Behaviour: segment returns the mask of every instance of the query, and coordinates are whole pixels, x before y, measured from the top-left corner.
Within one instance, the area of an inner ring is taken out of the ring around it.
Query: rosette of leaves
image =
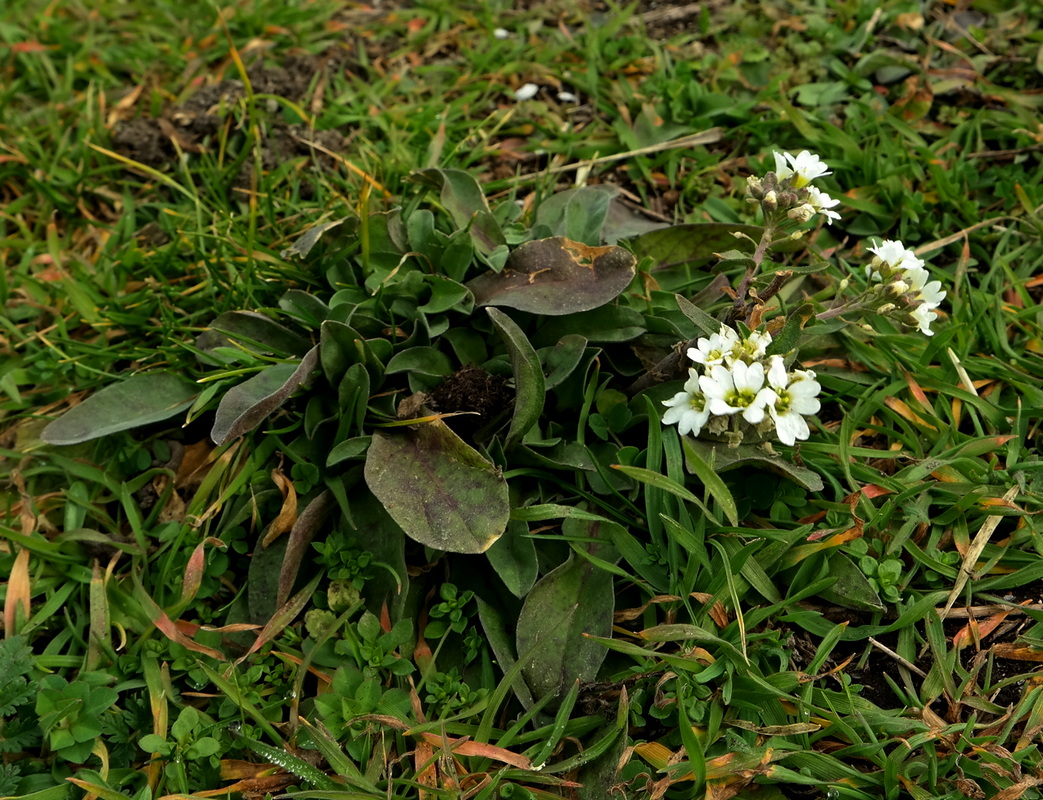
[[[315,283],[288,287],[275,308],[222,313],[192,345],[199,384],[172,373],[137,374],[84,401],[46,429],[43,439],[61,445],[176,418],[208,419],[213,444],[227,449],[243,439],[289,461],[295,511],[288,522],[270,521],[250,568],[260,587],[247,598],[251,621],[263,622],[294,593],[314,539],[331,526],[372,557],[361,597],[372,614],[416,618],[430,586],[421,565],[443,559],[461,597],[474,595],[490,655],[505,669],[522,660],[514,691],[523,705],[562,699],[576,683],[595,680],[608,651],[594,638],[610,635],[618,578],[660,594],[685,593],[710,562],[694,542],[711,526],[734,522],[735,503],[715,471],[723,461],[683,448],[675,433],[660,430],[658,408],[675,389],[666,375],[639,392],[632,387],[681,342],[703,334],[711,311],[726,309],[727,299],[705,266],[747,226],[708,224],[656,230],[624,209],[609,186],[578,188],[548,198],[525,225],[512,201],[491,208],[474,178],[454,170],[426,170],[415,177],[436,204],[325,222],[307,229],[282,257],[303,262]],[[683,576],[666,569],[666,551],[692,545],[692,565]],[[245,501],[228,504],[229,524],[241,524]],[[682,487],[688,481],[710,489],[703,501]],[[665,467],[669,486],[650,477]],[[490,569],[470,569],[477,557]]]

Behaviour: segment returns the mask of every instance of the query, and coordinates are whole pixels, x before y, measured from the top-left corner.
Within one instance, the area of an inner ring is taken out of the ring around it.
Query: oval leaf
[[[885,607],[876,591],[861,570],[849,557],[842,553],[833,553],[829,559],[829,574],[837,579],[830,587],[820,592],[820,596],[828,601],[844,607],[864,611],[877,612],[884,611]]]
[[[476,250],[483,255],[489,256],[506,245],[506,240],[495,217],[491,212],[480,185],[472,175],[462,170],[429,168],[415,173],[410,177],[415,181],[440,190],[440,199],[443,206],[453,218],[455,224],[461,229],[468,229]]]
[[[616,246],[593,247],[562,237],[555,237],[525,243],[511,253],[502,272],[482,274],[468,283],[478,305],[503,306],[538,314],[557,316],[590,310],[606,304],[624,291],[634,277],[636,260],[632,254]]]
[[[545,380],[541,365],[535,350],[518,325],[505,314],[490,307],[487,312],[497,331],[507,347],[513,370],[516,394],[513,414],[507,438],[507,446],[517,443],[538,420],[543,410],[545,399]]]
[[[132,376],[118,383],[105,387],[49,424],[42,432],[41,439],[51,445],[73,445],[117,432],[169,419],[190,407],[199,393],[197,385],[168,372],[150,372]]]
[[[764,229],[753,225],[726,223],[692,223],[674,226],[645,233],[631,240],[631,247],[638,258],[651,257],[656,263],[653,271],[673,268],[687,264],[696,264],[714,259],[716,254],[736,247],[739,241],[734,234],[738,232],[758,241]]]
[[[527,524],[513,519],[507,526],[506,534],[495,543],[486,553],[490,564],[513,595],[523,599],[535,582],[538,572],[538,563],[535,545],[532,539],[528,536],[529,530]]]
[[[690,472],[693,472],[691,458],[691,454],[697,454],[703,462],[712,463],[714,471],[719,474],[748,465],[765,469],[791,480],[809,491],[822,491],[824,487],[821,477],[810,469],[793,463],[776,454],[767,452],[758,444],[742,444],[735,448],[697,438],[684,437],[684,444]]]
[[[532,653],[526,658],[522,673],[536,698],[556,695],[576,681],[587,682],[594,680],[607,652],[603,645],[586,638],[584,634],[607,637],[611,632],[614,598],[611,575],[595,566],[588,560],[571,555],[565,563],[543,577],[528,594],[517,622],[517,653]]]
[[[229,390],[220,402],[211,432],[211,438],[219,446],[252,430],[277,409],[306,381],[318,364],[318,347],[313,347],[299,363],[280,363],[267,368],[251,378]]]
[[[220,315],[209,324],[208,329],[197,337],[196,346],[207,358],[200,358],[207,363],[224,363],[226,359],[212,352],[217,348],[230,346],[230,341],[237,341],[252,352],[273,353],[282,356],[303,356],[310,348],[312,343],[261,313],[242,311],[230,311]]]
[[[391,433],[375,432],[367,455],[364,474],[367,485],[394,520],[410,538],[438,550],[461,553],[483,553],[504,533],[509,517],[508,487],[499,470],[455,434],[439,419],[412,429],[399,429]]]

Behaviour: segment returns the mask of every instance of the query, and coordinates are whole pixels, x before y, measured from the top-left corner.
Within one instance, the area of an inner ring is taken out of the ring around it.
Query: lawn
[[[1043,556],[1040,433],[1043,356],[1043,4],[1036,0],[599,3],[444,2],[9,0],[0,14],[0,567],[4,579],[0,662],[0,798],[294,797],[319,800],[877,798],[1043,798]]]

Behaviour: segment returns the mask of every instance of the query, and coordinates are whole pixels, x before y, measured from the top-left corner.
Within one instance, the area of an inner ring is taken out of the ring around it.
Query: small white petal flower
[[[910,314],[919,327],[919,329],[924,335],[931,336],[934,332],[930,329],[930,325],[939,315],[926,303],[915,308]]]
[[[707,406],[712,414],[724,416],[740,413],[747,422],[755,425],[764,419],[766,406],[771,400],[774,392],[764,387],[764,365],[760,361],[750,365],[740,361],[734,364],[730,369],[720,365],[713,366],[709,376],[704,375],[700,379],[700,385],[707,400]]]
[[[676,394],[669,400],[662,402],[668,409],[663,416],[663,424],[677,424],[679,434],[684,435],[690,433],[697,436],[708,419],[710,414],[705,397],[700,389],[699,377],[696,369],[689,369],[689,378],[684,385],[684,390]]]
[[[867,278],[878,281],[900,271],[921,269],[925,267],[925,262],[917,257],[913,251],[908,249],[899,240],[884,240],[882,244],[876,247],[868,248],[876,256],[866,270]]]
[[[816,178],[831,174],[826,164],[820,160],[819,156],[805,150],[794,156],[788,153],[774,153],[776,165],[776,174],[781,181],[792,177],[791,183],[792,187],[797,189],[805,187]]]
[[[810,431],[804,415],[817,413],[821,406],[817,396],[821,390],[821,386],[816,380],[814,371],[793,370],[790,374],[786,372],[782,356],[771,356],[767,379],[775,398],[768,406],[768,412],[775,424],[777,434],[781,442],[792,446],[796,440],[803,440],[808,438]]]
[[[557,98],[560,102],[567,103],[574,103],[577,101],[577,97],[574,93],[566,91],[561,91],[557,94]]]
[[[744,362],[748,364],[758,361],[764,356],[768,347],[772,341],[771,335],[766,331],[753,331],[746,339],[737,339],[730,351],[725,357],[725,361],[730,367],[738,362]]]
[[[929,274],[926,269],[907,270],[906,277],[909,284],[909,290],[918,300],[932,309],[937,308],[946,296],[946,292],[942,290],[940,281],[929,281]]]
[[[501,27],[493,30],[493,35],[496,39],[501,40],[505,40],[510,38],[510,32],[506,29]]]
[[[514,92],[514,96],[517,101],[522,102],[531,99],[536,96],[540,88],[537,84],[531,83],[526,83]]]
[[[812,206],[816,211],[827,218],[827,224],[832,221],[841,219],[840,213],[830,210],[841,202],[813,186],[809,186],[805,189],[808,193],[808,204]]]
[[[687,355],[693,361],[704,365],[707,369],[714,365],[723,363],[728,355],[739,342],[739,335],[731,328],[722,324],[720,331],[707,338],[698,338],[696,347],[688,349]]]

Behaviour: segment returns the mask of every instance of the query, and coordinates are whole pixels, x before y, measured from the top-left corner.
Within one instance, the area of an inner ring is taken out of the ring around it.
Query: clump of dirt
[[[465,365],[451,375],[430,393],[430,399],[436,410],[442,413],[474,412],[446,419],[446,424],[463,439],[471,439],[484,426],[511,407],[514,393],[509,386],[506,378],[495,376],[474,365]]]
[[[138,117],[118,122],[113,132],[113,146],[118,153],[149,167],[161,169],[179,158],[180,153],[197,154],[203,152],[212,138],[219,134],[223,126],[230,124],[230,114],[247,95],[246,85],[239,79],[226,79],[200,88],[181,103],[168,109],[160,117]],[[302,103],[318,70],[312,58],[291,57],[281,66],[256,65],[246,72],[252,94],[268,97],[260,99],[270,116],[263,130],[260,146],[262,169],[269,170],[291,158],[308,155],[329,159],[322,153],[323,149],[335,152],[345,149],[347,139],[337,130],[313,131],[305,125],[287,123],[279,114],[282,105],[278,97],[296,104]],[[253,159],[247,159],[235,183],[237,187],[249,186]]]

